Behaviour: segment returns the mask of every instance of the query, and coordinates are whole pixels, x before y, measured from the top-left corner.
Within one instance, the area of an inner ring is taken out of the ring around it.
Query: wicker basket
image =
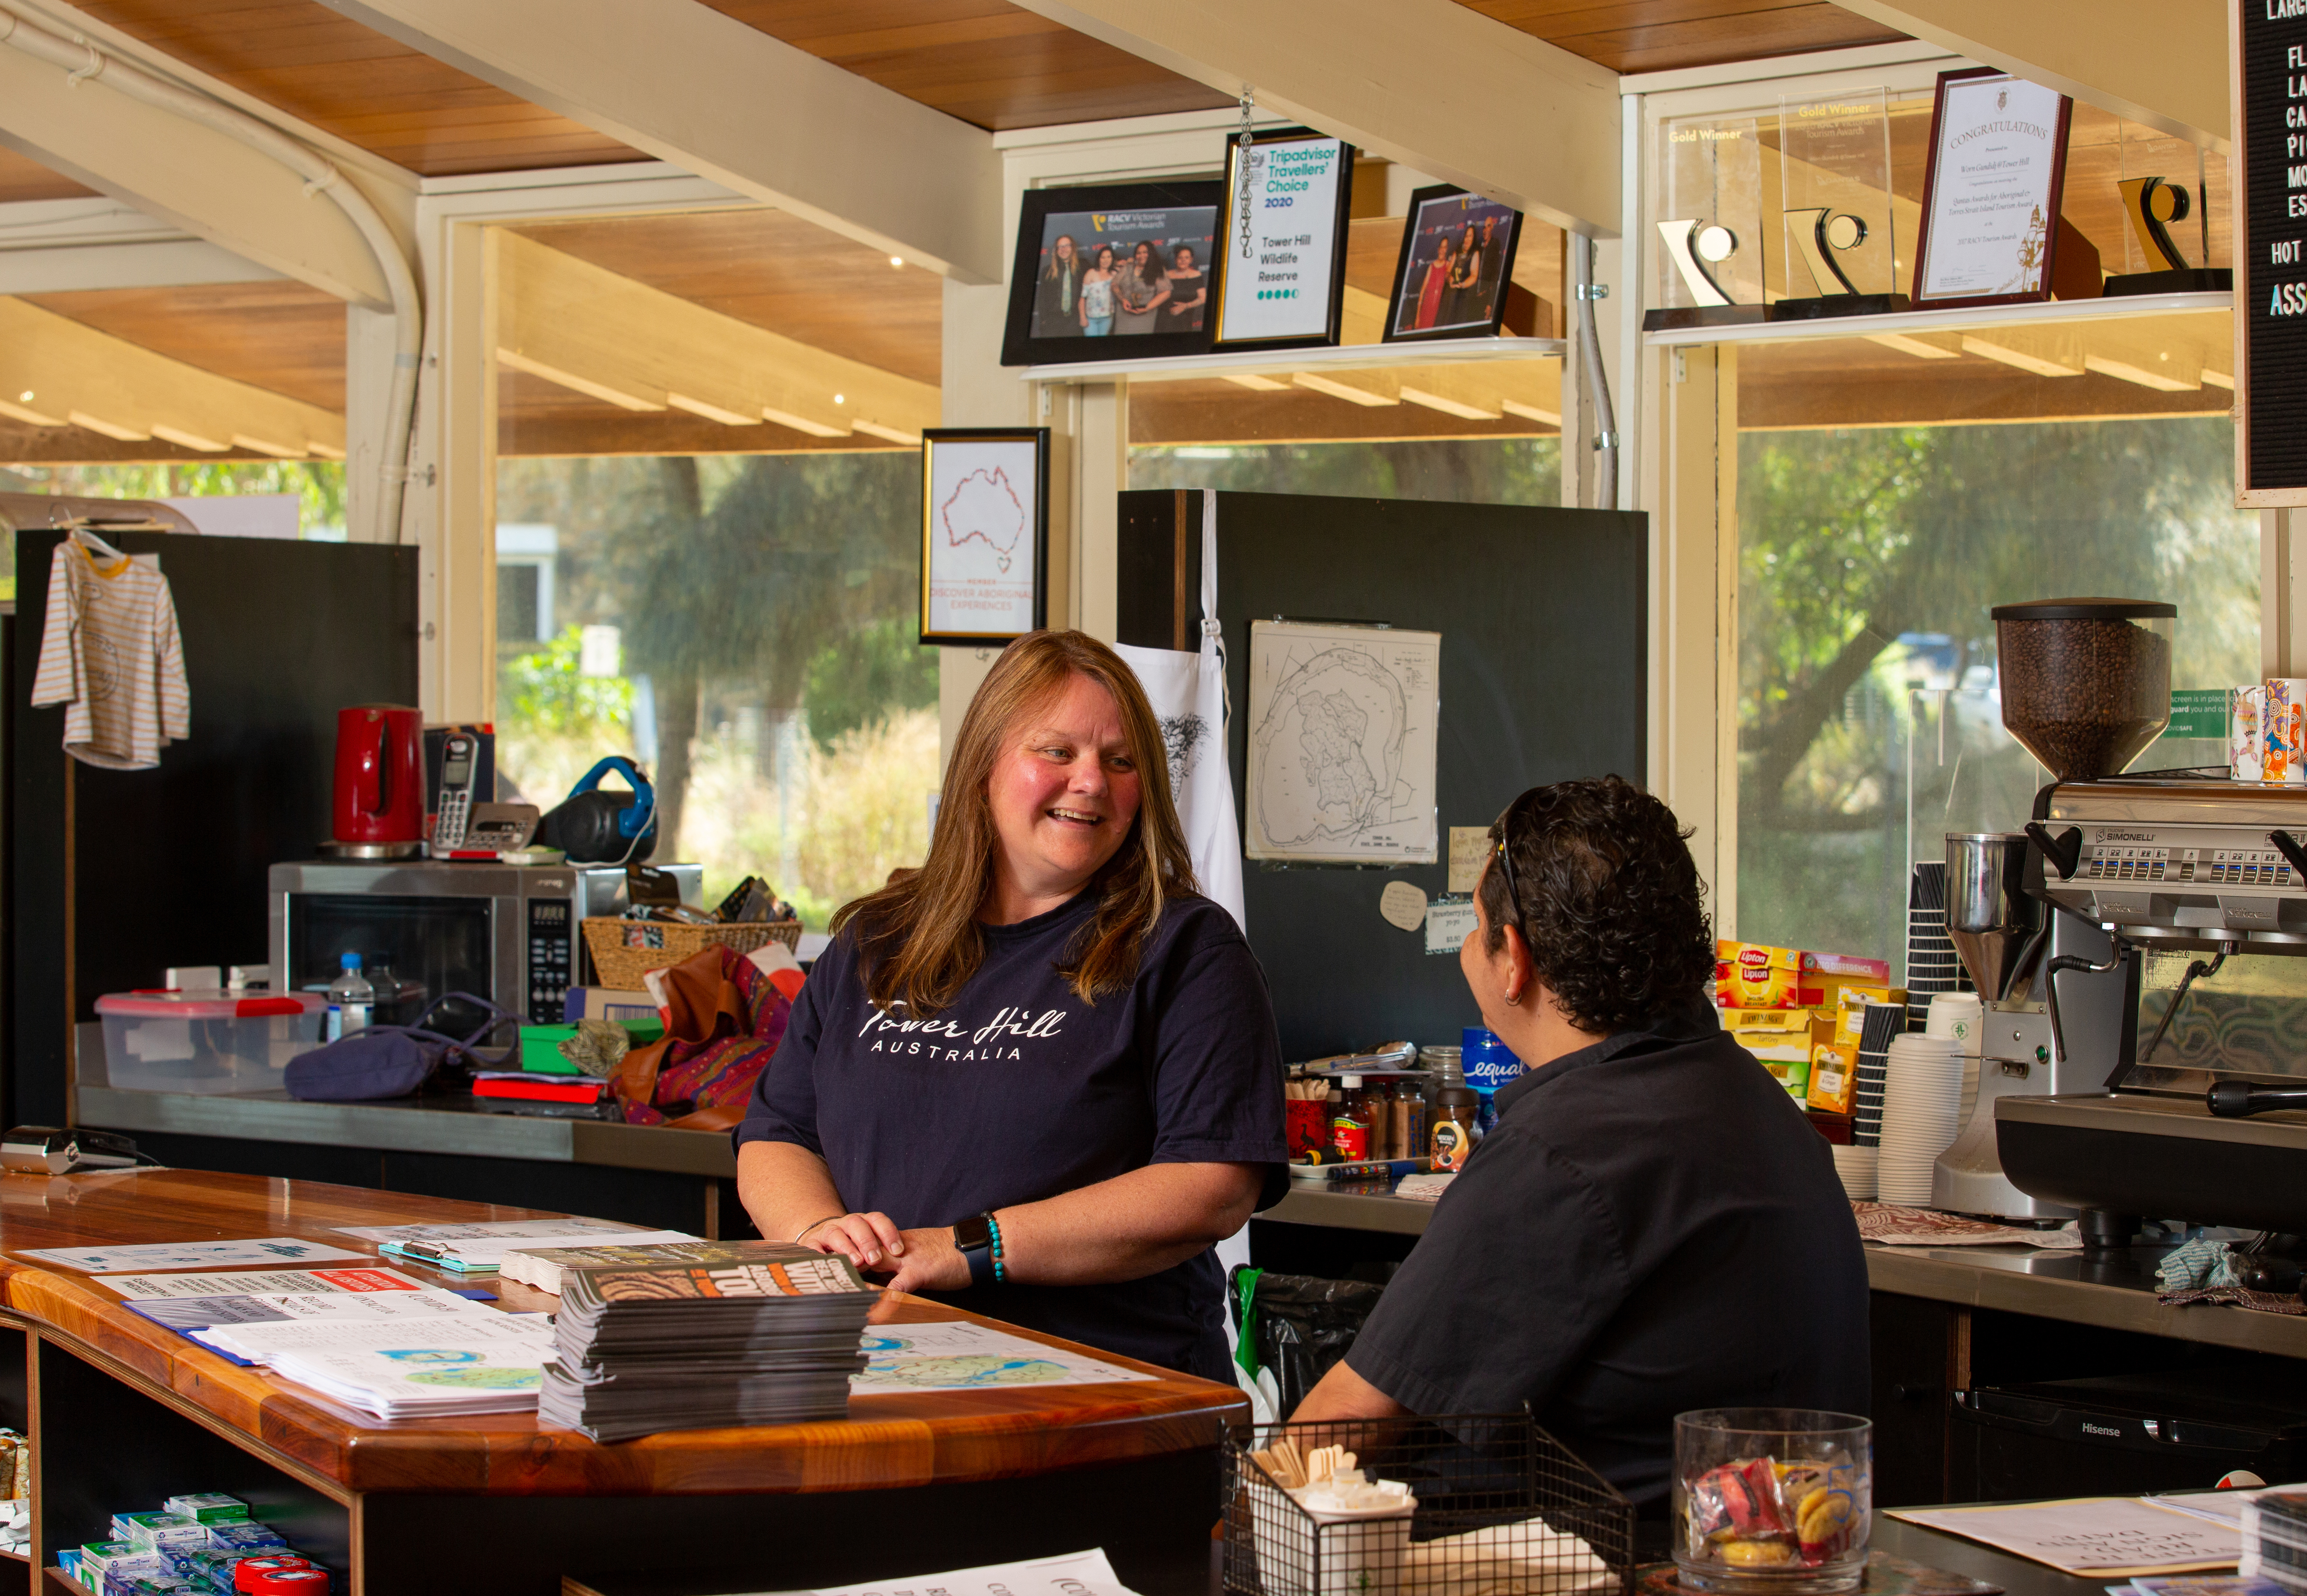
[[[645,974],[678,965],[708,947],[720,945],[747,955],[773,940],[783,941],[789,949],[796,948],[802,930],[799,921],[700,925],[590,916],[582,921],[583,934],[595,968],[597,984],[619,991],[643,991]]]

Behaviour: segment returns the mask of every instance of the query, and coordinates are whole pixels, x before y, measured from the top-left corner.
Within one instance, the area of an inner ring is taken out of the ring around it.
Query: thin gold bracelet
[[[792,1239],[792,1243],[796,1244],[804,1237],[811,1231],[824,1224],[845,1216],[842,1214],[837,1213],[824,1217],[805,1227]]]

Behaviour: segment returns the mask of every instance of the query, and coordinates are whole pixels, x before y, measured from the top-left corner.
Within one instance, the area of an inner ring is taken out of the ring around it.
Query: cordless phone
[[[474,779],[476,768],[476,740],[467,734],[451,733],[443,740],[441,785],[431,841],[434,856],[442,856],[464,846],[471,817]]]

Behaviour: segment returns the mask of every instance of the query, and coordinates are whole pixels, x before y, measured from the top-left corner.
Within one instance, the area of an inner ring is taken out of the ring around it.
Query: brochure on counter
[[[271,1265],[364,1259],[367,1255],[323,1243],[286,1237],[235,1240],[141,1244],[96,1248],[64,1248],[14,1251],[17,1257],[98,1274],[154,1270],[212,1268],[243,1265]]]
[[[553,1343],[551,1317],[541,1314],[512,1314],[468,1304],[475,1311],[440,1313],[415,1325],[407,1317],[314,1322],[303,1320],[225,1324],[189,1333],[193,1340],[233,1357],[275,1366],[283,1355],[347,1352],[405,1347],[414,1340],[422,1346],[485,1351],[511,1347],[547,1351]]]
[[[864,1370],[850,1378],[853,1394],[1147,1381],[1158,1377],[972,1322],[951,1321],[873,1326],[866,1331],[862,1346],[868,1359]]]
[[[2002,1506],[1888,1510],[1889,1516],[1972,1540],[2079,1576],[2168,1575],[2234,1568],[2243,1554],[2239,1523],[2174,1506],[2156,1497],[2100,1497]]]
[[[349,1268],[305,1271],[219,1271],[104,1276],[99,1283],[130,1301],[165,1298],[202,1298],[228,1294],[397,1291],[424,1289],[424,1283],[390,1268]]]
[[[750,1592],[747,1596],[889,1596],[892,1588],[939,1592],[939,1596],[1136,1596],[1119,1580],[1102,1548],[1053,1557],[898,1578],[836,1591]]]

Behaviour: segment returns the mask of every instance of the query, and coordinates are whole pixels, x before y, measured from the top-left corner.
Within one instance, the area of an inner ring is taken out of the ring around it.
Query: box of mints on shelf
[[[197,1547],[206,1544],[207,1530],[193,1519],[165,1511],[151,1511],[114,1514],[110,1524],[116,1540],[127,1541],[144,1550],[157,1552],[169,1548],[184,1546]]]
[[[284,1547],[287,1544],[284,1538],[268,1525],[253,1521],[210,1524],[205,1531],[207,1546],[217,1550],[248,1552]]]
[[[247,1521],[251,1515],[246,1504],[230,1496],[219,1493],[202,1493],[171,1497],[164,1504],[167,1511],[193,1520],[203,1525]]]

